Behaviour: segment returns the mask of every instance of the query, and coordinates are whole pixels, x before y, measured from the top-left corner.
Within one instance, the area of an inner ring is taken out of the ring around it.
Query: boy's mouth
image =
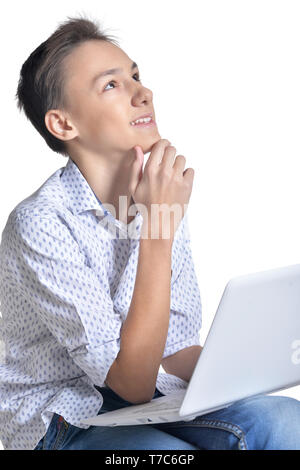
[[[134,126],[134,125],[147,124],[151,122],[153,123],[153,115],[152,113],[148,113],[138,117],[138,118],[133,121],[130,122],[130,124]]]

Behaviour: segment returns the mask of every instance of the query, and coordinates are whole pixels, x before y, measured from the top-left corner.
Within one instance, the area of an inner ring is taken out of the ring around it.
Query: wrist
[[[167,237],[163,237],[160,233],[159,236],[152,236],[150,231],[146,230],[142,230],[141,233],[140,240],[142,241],[149,242],[149,244],[159,244],[168,246],[172,246],[174,239],[174,237],[173,236]]]
[[[174,239],[174,235],[173,231],[169,229],[169,230],[164,227],[164,229],[158,228],[150,224],[150,225],[144,222],[141,229],[141,239],[143,239],[151,241],[161,241],[166,243],[164,244],[168,244],[168,243],[172,245]]]

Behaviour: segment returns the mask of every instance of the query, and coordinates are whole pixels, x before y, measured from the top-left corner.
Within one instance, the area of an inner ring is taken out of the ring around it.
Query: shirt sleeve
[[[11,233],[11,257],[19,268],[14,272],[18,288],[37,314],[39,318],[46,326],[62,347],[66,348],[69,354],[77,365],[88,375],[95,385],[103,386],[107,374],[119,351],[120,341],[120,333],[122,322],[119,314],[115,313],[108,285],[105,281],[105,268],[100,266],[97,274],[86,264],[85,257],[67,225],[58,218],[32,216],[18,217]]]
[[[163,358],[171,355],[184,348],[195,345],[200,345],[200,332],[202,321],[202,309],[200,291],[193,258],[190,235],[188,225],[187,217],[185,215],[179,236],[178,241],[180,240],[182,247],[183,264],[180,271],[171,288],[171,301],[170,316],[168,334],[164,351]]]

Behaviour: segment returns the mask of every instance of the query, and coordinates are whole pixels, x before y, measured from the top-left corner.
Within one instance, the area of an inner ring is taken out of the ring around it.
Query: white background
[[[168,139],[187,160],[186,166],[195,168],[194,186],[189,206],[189,219],[195,265],[202,298],[203,322],[200,338],[203,345],[227,281],[234,276],[300,263],[299,187],[300,73],[299,61],[300,45],[300,2],[287,0],[217,0],[121,1],[60,1],[42,2],[27,0],[26,2],[10,1],[3,7],[0,33],[1,55],[1,117],[0,228],[2,232],[9,214],[18,203],[37,189],[57,169],[65,165],[67,160],[50,150],[29,121],[17,110],[15,96],[20,68],[31,52],[55,30],[59,23],[71,16],[86,14],[118,37],[120,45],[139,66],[142,83],[153,90],[156,116],[161,136]],[[278,393],[300,399],[300,385]]]

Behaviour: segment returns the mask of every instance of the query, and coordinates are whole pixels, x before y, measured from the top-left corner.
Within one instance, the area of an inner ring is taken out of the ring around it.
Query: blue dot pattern
[[[34,449],[47,430],[54,413],[60,414],[73,425],[86,429],[90,426],[81,424],[81,420],[96,415],[103,404],[103,397],[94,385],[104,387],[106,376],[119,351],[120,345],[120,331],[129,309],[134,288],[138,259],[140,230],[143,219],[139,210],[128,226],[116,219],[104,206],[94,193],[76,164],[69,158],[67,164],[52,174],[38,190],[17,205],[9,215],[2,236],[0,247],[0,292],[1,308],[0,339],[3,348],[0,366],[0,437],[5,450]],[[201,299],[192,256],[186,211],[177,229],[172,250],[171,303],[169,327],[163,357],[167,357],[184,348],[200,344],[199,331],[201,327]],[[158,373],[156,386],[165,395],[188,386],[187,382],[172,374]]]

